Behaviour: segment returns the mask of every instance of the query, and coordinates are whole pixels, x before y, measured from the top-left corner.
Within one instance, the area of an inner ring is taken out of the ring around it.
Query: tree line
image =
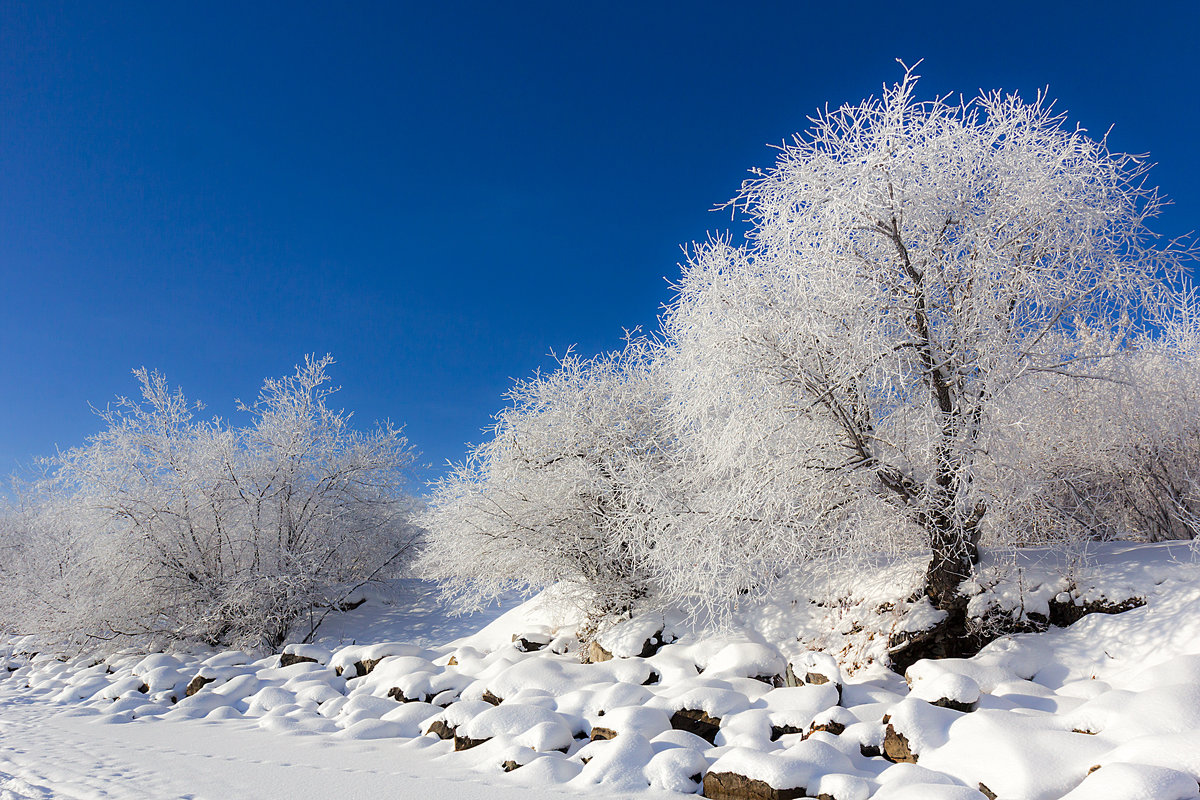
[[[568,350],[553,369],[514,383],[489,433],[419,504],[402,490],[412,451],[400,431],[387,424],[363,434],[326,406],[329,359],[310,359],[289,378],[267,381],[245,427],[194,418],[194,408],[157,373],[137,372],[143,395],[102,412],[106,429],[82,447],[58,455],[4,523],[7,626],[98,636],[157,633],[213,643],[279,643],[299,616],[337,601],[338,592],[408,567],[440,581],[456,608],[485,604],[508,590],[566,582],[581,589],[593,623],[668,604],[720,614],[790,571],[854,566],[887,555],[925,555],[924,596],[950,620],[962,620],[967,606],[958,586],[975,572],[981,547],[1060,546],[1117,537],[1151,540],[1194,538],[1200,520],[1200,307],[1183,278],[1195,245],[1158,236],[1151,227],[1166,202],[1147,181],[1148,162],[1068,124],[1047,98],[988,92],[969,100],[917,97],[917,76],[909,70],[877,97],[819,114],[729,201],[752,225],[744,243],[722,235],[692,246],[655,335],[633,332],[621,350],[588,358]]]

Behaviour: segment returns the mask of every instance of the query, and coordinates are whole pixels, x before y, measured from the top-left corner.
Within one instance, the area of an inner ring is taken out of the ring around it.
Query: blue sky
[[[284,374],[308,352],[335,354],[340,403],[363,423],[384,417],[403,424],[434,470],[478,439],[509,385],[573,343],[585,354],[619,346],[623,328],[652,327],[678,273],[679,245],[730,227],[729,216],[709,210],[735,193],[748,168],[772,162],[767,146],[803,128],[815,107],[857,101],[901,75],[894,59],[919,60],[925,94],[1004,88],[1031,94],[1047,84],[1071,119],[1099,134],[1112,125],[1115,148],[1152,153],[1155,180],[1176,202],[1158,225],[1168,235],[1200,228],[1198,5],[1190,3],[845,4],[845,10],[805,3],[235,4],[0,2],[0,474],[59,447],[78,445],[99,426],[89,407],[134,390],[132,367],[156,367],[214,413],[235,418],[233,398],[251,399],[264,376]]]

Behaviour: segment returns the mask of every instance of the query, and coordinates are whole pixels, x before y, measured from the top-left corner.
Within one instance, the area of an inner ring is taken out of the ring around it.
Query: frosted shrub
[[[307,358],[291,377],[266,380],[256,404],[240,406],[252,421],[239,429],[220,419],[197,419],[194,407],[158,373],[137,369],[141,400],[123,398],[99,413],[106,427],[84,445],[47,460],[48,476],[25,491],[28,508],[20,515],[22,569],[4,599],[24,632],[102,640],[131,635],[249,646],[279,644],[294,620],[315,605],[339,601],[349,586],[393,574],[418,542],[410,520],[415,504],[401,489],[413,453],[400,431],[385,422],[367,434],[350,428],[348,414],[328,408],[330,358]]]
[[[537,589],[560,581],[576,586],[594,617],[626,612],[652,588],[643,558],[650,514],[642,487],[663,469],[669,457],[660,421],[663,399],[650,343],[635,338],[620,352],[585,360],[569,352],[554,371],[517,382],[508,395],[509,405],[496,415],[490,440],[471,449],[468,459],[436,486],[420,524],[429,532],[429,545],[421,562],[427,575],[441,580],[449,596],[464,609],[485,603],[509,589]]]

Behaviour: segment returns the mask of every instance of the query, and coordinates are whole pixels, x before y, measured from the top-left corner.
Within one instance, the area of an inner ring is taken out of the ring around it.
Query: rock
[[[892,670],[903,676],[908,668],[921,659],[969,658],[977,654],[990,639],[999,637],[984,634],[968,625],[967,610],[967,598],[959,596],[950,609],[940,609],[947,612],[939,621],[923,629],[894,632],[889,635],[887,656]],[[923,597],[919,602],[932,609],[929,599]]]
[[[841,735],[845,729],[845,725],[839,722],[833,720],[820,723],[814,723],[806,733],[805,738],[819,731],[829,732],[833,735]]]
[[[422,702],[426,702],[425,698],[421,697],[417,698],[410,698],[405,695],[400,687],[393,687],[388,690],[387,696],[396,700],[401,703]]]
[[[977,682],[967,675],[939,670],[934,662],[921,662],[909,668],[905,677],[912,689],[911,696],[930,703],[937,707],[953,710],[962,713],[974,712],[982,692]]]
[[[150,689],[149,684],[143,683],[137,687],[136,691],[143,694],[147,694]]]
[[[800,787],[778,789],[763,781],[749,778],[732,772],[723,772],[719,773],[709,772],[704,776],[702,796],[716,800],[796,800],[807,796],[806,788]]]
[[[979,792],[983,794],[989,800],[997,800],[997,795],[983,783],[979,781],[978,786]]]
[[[206,685],[215,681],[215,679],[197,675],[188,684],[185,691],[186,696],[190,697],[194,695]]]
[[[774,688],[783,688],[786,684],[786,677],[779,675],[757,675],[752,677],[753,679],[764,683]]]
[[[305,656],[288,653],[283,653],[280,657],[280,667],[287,667],[299,663],[307,663],[305,662],[318,663],[317,659]]]
[[[614,739],[618,735],[617,731],[610,728],[602,727],[592,727],[590,739],[593,741],[600,740],[609,740]]]
[[[840,704],[842,692],[842,677],[840,668],[836,660],[831,654],[820,651],[807,651],[796,657],[794,663],[789,661],[788,668],[793,671],[782,676],[785,685],[791,685],[790,681],[796,680],[796,676],[803,675],[803,683],[809,685],[819,685],[832,684],[837,690]]]
[[[817,714],[813,719],[804,735],[805,740],[818,732],[825,732],[835,736],[840,736],[845,732],[848,726],[858,723],[857,717],[850,711],[840,706],[834,706]]]
[[[860,753],[862,756],[867,758],[880,757],[882,753],[879,747],[872,745],[860,744]]]
[[[485,702],[498,707],[503,701],[503,699],[494,694],[489,690],[485,690],[480,699]]]
[[[378,658],[376,659],[365,659],[361,661],[355,662],[356,673],[353,677],[362,677],[370,673],[384,658]]]
[[[507,760],[500,765],[504,772],[511,772],[523,766],[514,760]]]
[[[425,735],[436,735],[441,739],[446,740],[455,738],[455,728],[449,725],[443,720],[438,719],[434,721],[425,731]]]
[[[458,666],[458,662],[455,656],[451,656],[447,662],[447,666]]]
[[[895,763],[917,763],[918,757],[911,750],[909,742],[903,734],[896,731],[892,724],[888,724],[886,728],[883,746],[883,757]]]
[[[546,647],[551,642],[551,637],[545,634],[533,633],[528,633],[524,634],[513,634],[512,641],[517,650],[521,652],[532,652],[540,650]]]
[[[462,751],[470,749],[489,741],[489,739],[473,739],[464,736],[454,735],[454,751]]]
[[[790,725],[773,725],[771,731],[771,741],[776,741],[785,735],[796,734],[803,734],[807,732],[803,729]]]
[[[657,671],[651,670],[649,675],[640,685],[651,685],[659,683],[661,679],[661,675]]]
[[[1134,597],[1118,602],[1103,600],[1077,605],[1069,597],[1064,603],[1057,598],[1052,599],[1049,604],[1050,612],[1048,622],[1053,625],[1065,627],[1070,625],[1089,614],[1096,613],[1113,614],[1122,613],[1145,605],[1145,599],[1138,597]]]
[[[664,632],[661,628],[644,642],[638,656],[642,658],[648,658],[654,655],[667,643],[664,637]]]
[[[712,717],[702,710],[684,709],[676,711],[671,717],[670,721],[672,728],[692,733],[710,742],[715,744],[715,737],[720,725],[720,719]]]
[[[793,666],[789,663],[785,672],[784,679],[784,685],[787,687],[795,687],[801,685],[801,684],[794,671]]]
[[[597,642],[592,641],[584,651],[584,663],[599,663],[613,659],[612,653],[608,651]]]
[[[967,703],[949,699],[944,697],[934,701],[932,704],[939,707],[967,713],[974,711],[976,707],[976,703]]]

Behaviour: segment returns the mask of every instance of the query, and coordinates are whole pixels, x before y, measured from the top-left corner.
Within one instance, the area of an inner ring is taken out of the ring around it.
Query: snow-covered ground
[[[1092,614],[1070,627],[1000,639],[971,659],[917,662],[903,679],[871,661],[883,654],[887,635],[928,614],[910,595],[920,570],[904,564],[857,576],[851,585],[812,581],[740,610],[734,624],[719,632],[698,630],[677,615],[647,616],[618,626],[600,642],[617,657],[599,663],[580,664],[570,598],[553,591],[504,611],[453,619],[436,606],[429,587],[407,583],[393,603],[372,598],[355,610],[327,618],[316,645],[289,646],[287,658],[212,651],[60,660],[13,640],[0,667],[0,800],[30,798],[496,797],[675,797],[699,791],[718,795],[734,776],[837,800],[952,800],[996,796],[1004,800],[1101,799],[1191,800],[1200,796],[1200,572],[1188,546],[1107,544],[1081,559],[1027,551],[1003,580],[981,579],[972,605],[1036,617],[1057,604],[1142,598],[1146,605],[1117,615]]]

